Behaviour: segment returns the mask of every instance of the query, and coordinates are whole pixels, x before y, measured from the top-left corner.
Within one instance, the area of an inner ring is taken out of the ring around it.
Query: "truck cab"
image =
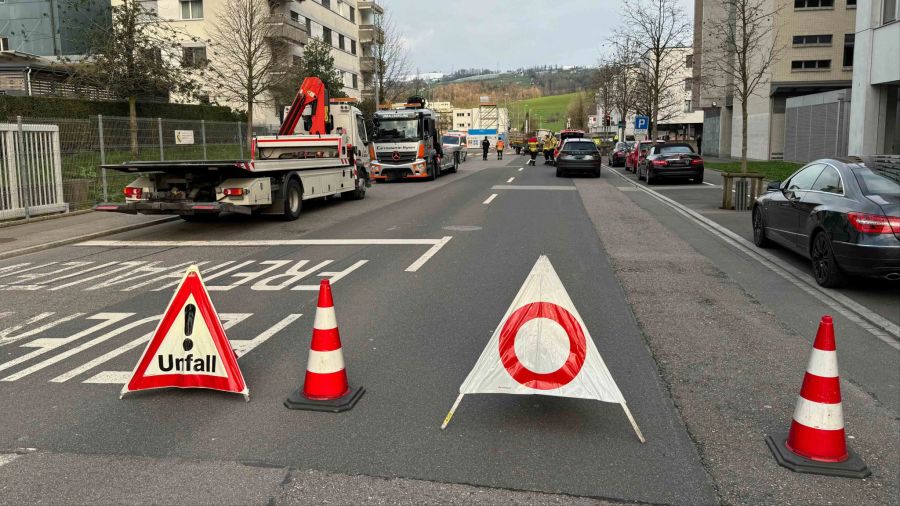
[[[425,100],[420,97],[410,97],[404,109],[377,111],[374,116],[375,129],[372,139],[375,157],[371,165],[370,177],[375,180],[435,179],[445,171],[456,172],[460,159],[459,151],[445,154],[442,146],[440,133],[437,124],[437,115],[425,106]]]

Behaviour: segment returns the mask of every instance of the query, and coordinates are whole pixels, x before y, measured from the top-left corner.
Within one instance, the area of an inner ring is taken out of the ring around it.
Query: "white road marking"
[[[444,246],[452,239],[452,236],[445,236],[435,244],[418,259],[405,270],[407,272],[416,272],[420,268]]]
[[[323,277],[328,277],[331,284],[334,284],[368,262],[368,260],[360,260],[341,272],[322,272],[316,275]],[[313,285],[299,285],[291,288],[292,290],[319,291],[319,284],[315,284]]]
[[[20,347],[37,348],[30,352],[0,364],[0,371],[7,369],[77,340],[83,337],[119,322],[135,313],[100,313],[87,318],[93,320],[103,320],[102,322],[89,328],[68,337],[60,338],[42,338],[25,343]],[[1,381],[11,381],[7,377]]]
[[[511,177],[505,182],[508,183],[512,183],[514,181],[515,177]]]
[[[491,203],[498,195],[499,194],[493,194],[487,198],[483,203],[485,205],[487,205]]]
[[[490,188],[493,190],[542,190],[557,191],[555,190],[564,191],[576,191],[576,186],[558,186],[536,185],[495,185]]]
[[[0,331],[0,347],[22,339],[26,338],[63,323],[82,316],[86,313],[76,313],[50,322],[36,328],[14,336],[10,334],[19,330],[28,325],[30,325],[55,314],[55,312],[46,312],[35,316],[24,323]]]
[[[137,347],[147,342],[152,335],[152,332],[144,335],[80,366],[50,380],[52,382],[64,382],[74,377],[92,369]],[[219,317],[224,329],[227,330],[251,316],[253,313],[220,313]],[[129,371],[124,371],[125,379],[118,383],[121,384],[127,382],[131,374]],[[162,318],[162,315],[156,315],[156,319]],[[84,381],[87,383],[91,381]]]
[[[717,186],[713,184],[705,181],[701,182],[705,185],[713,186]]]
[[[758,249],[747,240],[699,213],[657,192],[636,183],[616,171],[612,171],[622,178],[675,210],[747,256],[757,261],[790,283],[855,323],[892,348],[900,350],[900,327],[867,308],[840,293],[822,288],[807,274],[800,271],[772,254]]]
[[[443,239],[297,239],[295,240],[230,240],[208,241],[136,241],[102,240],[90,241],[74,244],[78,246],[99,247],[140,247],[161,248],[184,247],[252,247],[275,246],[332,246],[355,245],[433,245],[439,243]]]
[[[294,266],[290,268],[284,273],[269,277],[259,281],[252,285],[250,289],[261,291],[274,291],[281,290],[297,282],[316,271],[320,270],[333,262],[333,260],[326,260],[308,269],[304,269],[305,265],[310,262],[307,260],[300,260]],[[273,284],[274,280],[285,279],[281,283]]]
[[[12,462],[22,456],[19,454],[0,454],[0,467],[1,467]]]
[[[55,286],[49,289],[51,291],[55,291],[96,279],[134,267],[147,263],[143,261],[130,261],[128,262],[123,262],[120,267],[106,271],[84,278],[60,285]]]
[[[524,167],[520,168],[519,167],[518,171],[523,171],[524,169]]]
[[[289,315],[256,337],[250,340],[234,340],[230,341],[235,352],[239,358],[245,355],[289,325],[300,318],[303,314],[289,314]]]
[[[0,381],[14,381],[59,362],[69,357],[103,342],[143,324],[151,323],[160,319],[163,315],[155,315],[118,327],[111,331],[47,359],[45,360],[4,378]],[[134,313],[123,313],[130,316]]]

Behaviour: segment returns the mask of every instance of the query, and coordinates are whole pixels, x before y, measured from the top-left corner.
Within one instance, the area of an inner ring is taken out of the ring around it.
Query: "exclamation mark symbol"
[[[192,334],[196,312],[196,308],[194,304],[187,304],[184,309],[184,335],[186,336],[182,344],[185,352],[190,351],[193,347],[193,342],[188,336]]]

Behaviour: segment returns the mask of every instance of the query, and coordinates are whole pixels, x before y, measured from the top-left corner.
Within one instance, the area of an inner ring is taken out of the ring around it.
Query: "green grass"
[[[576,93],[548,96],[512,102],[510,106],[511,120],[513,127],[521,128],[524,121],[525,109],[529,111],[530,121],[529,128],[533,130],[544,128],[557,131],[565,128],[567,111],[571,100],[575,97]]]
[[[767,180],[776,181],[781,181],[785,179],[802,166],[802,164],[784,161],[748,161],[748,172],[763,174]],[[714,162],[706,161],[704,167],[730,173],[741,173],[740,161],[720,162]]]

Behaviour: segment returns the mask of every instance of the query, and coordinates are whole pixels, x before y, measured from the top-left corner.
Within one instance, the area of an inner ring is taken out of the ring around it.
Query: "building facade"
[[[686,140],[693,139],[702,129],[704,113],[702,109],[694,107],[693,98],[693,48],[689,47],[673,48],[666,57],[665,65],[674,70],[673,75],[665,85],[667,92],[666,107],[661,109],[659,125],[657,131],[659,137],[667,137],[672,140]]]
[[[770,0],[768,8],[775,10],[772,44],[779,56],[768,71],[754,96],[748,102],[748,159],[784,159],[785,151],[787,102],[791,98],[849,88],[852,82],[856,25],[857,0]],[[701,84],[694,87],[694,103],[704,110],[703,152],[711,156],[740,156],[742,123],[740,102],[725,90],[724,83],[713,81],[720,78],[711,75],[711,59],[724,57],[714,50],[714,22],[729,18],[721,3],[714,0],[695,0],[695,23],[695,27],[701,30],[694,38],[694,79]]]
[[[45,2],[35,2],[31,0],[0,0],[0,51],[10,51],[44,57],[77,57],[85,53],[91,29],[106,26],[110,24],[109,0],[49,0]]]
[[[376,64],[378,55],[382,54],[378,49],[384,42],[384,32],[382,28],[382,21],[384,13],[382,6],[373,0],[360,0],[357,2],[359,13],[359,42],[361,47],[360,62],[360,71],[362,82],[362,97],[380,103],[380,98],[377,94],[376,86],[377,74],[377,68]]]
[[[857,10],[852,91],[850,109],[848,150],[850,155],[900,154],[900,2],[896,0],[859,0]]]

